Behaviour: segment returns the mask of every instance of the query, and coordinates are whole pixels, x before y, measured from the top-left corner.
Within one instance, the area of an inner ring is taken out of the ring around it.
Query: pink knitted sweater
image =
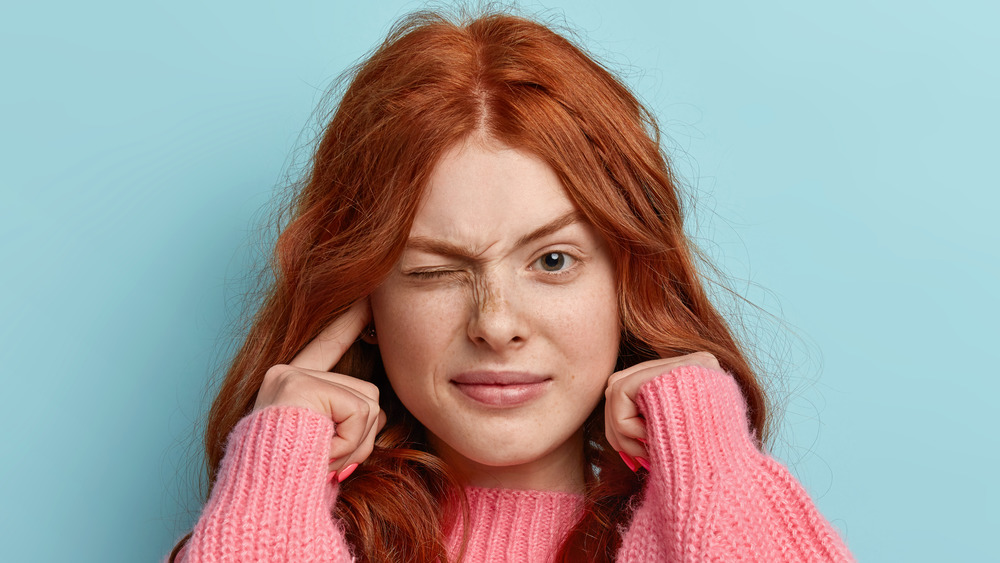
[[[733,379],[726,374],[697,367],[680,367],[643,385],[636,403],[646,419],[651,471],[616,560],[624,562],[694,561],[852,561],[851,555],[831,525],[818,512],[804,490],[782,465],[757,450],[748,431],[745,403]],[[330,420],[305,408],[264,408],[241,421],[233,431],[213,492],[179,561],[230,561],[351,562],[349,547],[330,511],[337,498],[337,487],[327,481],[327,452],[335,427]],[[569,493],[470,488],[466,491],[470,506],[469,539],[464,562],[549,561],[580,513],[583,498]],[[453,554],[461,541],[461,530],[449,539]]]

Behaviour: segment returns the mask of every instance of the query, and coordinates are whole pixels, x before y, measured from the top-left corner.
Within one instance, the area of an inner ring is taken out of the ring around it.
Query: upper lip
[[[475,385],[501,385],[534,384],[543,382],[551,378],[544,375],[527,372],[511,371],[471,371],[469,372],[464,372],[452,378],[453,382],[458,384]]]

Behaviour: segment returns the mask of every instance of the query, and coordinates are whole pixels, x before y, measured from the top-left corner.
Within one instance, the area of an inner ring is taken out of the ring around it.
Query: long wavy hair
[[[401,254],[430,172],[446,149],[476,133],[536,155],[553,168],[581,214],[602,234],[612,253],[618,287],[621,333],[619,369],[639,362],[704,350],[713,354],[738,383],[747,402],[751,430],[759,440],[765,437],[767,413],[764,395],[744,351],[706,293],[697,255],[685,235],[677,185],[661,148],[656,121],[620,81],[568,39],[529,19],[502,13],[453,18],[422,11],[402,19],[370,57],[357,66],[324,132],[292,207],[291,218],[277,240],[273,265],[274,281],[226,375],[208,417],[205,436],[209,485],[213,484],[231,430],[252,408],[266,370],[276,364],[286,363],[339,314],[380,285]],[[377,439],[374,452],[341,487],[334,511],[359,561],[447,561],[447,533],[467,515],[461,486],[425,442],[422,426],[402,407],[388,383],[376,347],[358,341],[333,370],[379,384],[388,423]],[[558,555],[560,561],[613,561],[642,478],[629,471],[604,437],[602,402],[585,424],[585,491],[583,515],[565,539]]]

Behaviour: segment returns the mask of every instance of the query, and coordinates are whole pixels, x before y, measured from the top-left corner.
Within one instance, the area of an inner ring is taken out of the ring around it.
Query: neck
[[[584,494],[584,481],[583,434],[582,429],[550,452],[536,459],[502,466],[487,465],[465,457],[455,450],[428,432],[428,440],[438,454],[456,474],[463,485],[475,487],[564,492],[578,494]]]

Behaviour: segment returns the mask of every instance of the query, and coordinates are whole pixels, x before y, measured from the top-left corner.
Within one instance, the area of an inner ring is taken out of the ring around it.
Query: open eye
[[[561,272],[569,268],[573,263],[575,259],[566,253],[560,252],[549,252],[538,258],[535,263],[537,268],[543,271],[555,273]]]

